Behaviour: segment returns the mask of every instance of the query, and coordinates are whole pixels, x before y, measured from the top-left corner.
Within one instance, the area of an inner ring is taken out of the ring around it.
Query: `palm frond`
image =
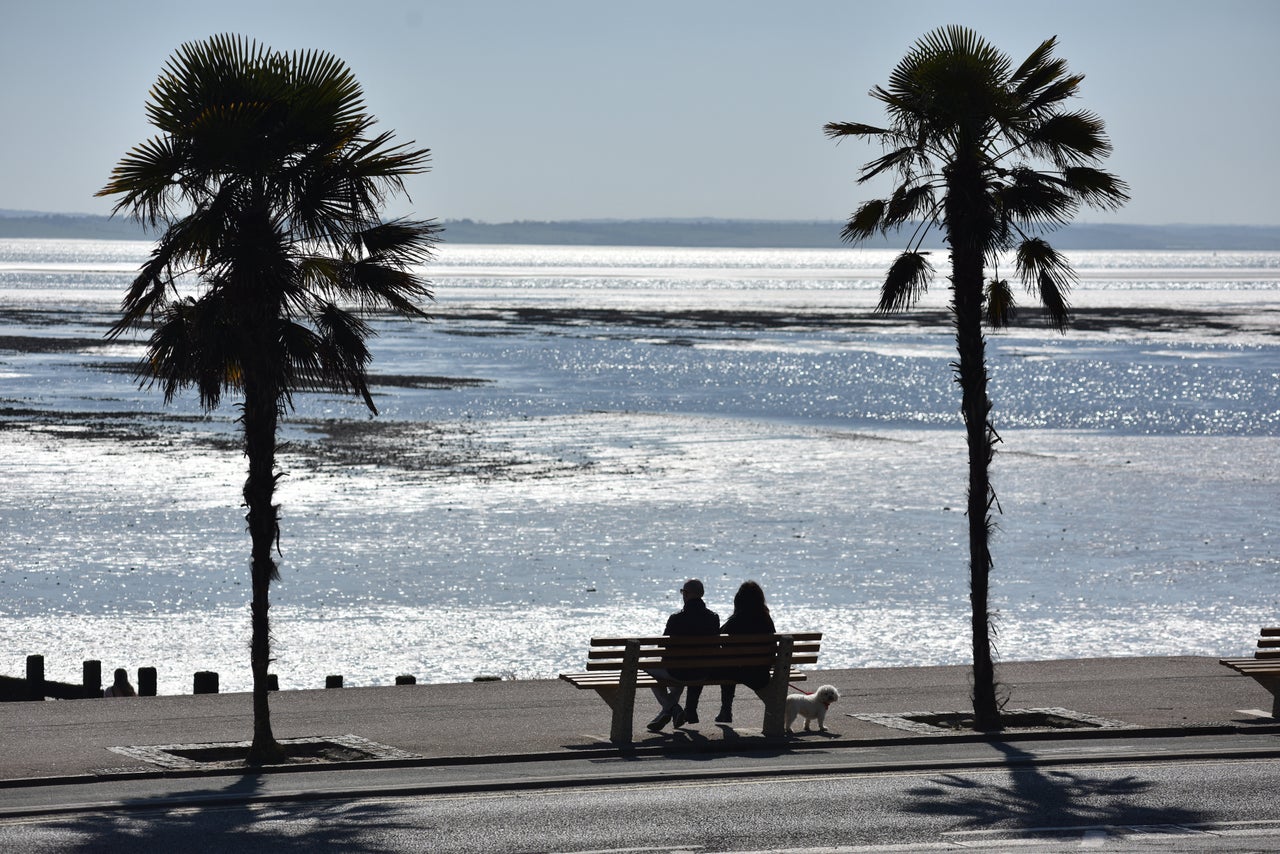
[[[1022,106],[1023,110],[1033,115],[1040,114],[1047,110],[1076,95],[1080,84],[1084,78],[1082,74],[1056,78],[1032,94]],[[1062,68],[1065,72],[1065,63]]]
[[[113,213],[124,213],[151,227],[155,227],[166,218],[174,188],[174,176],[183,161],[183,155],[171,137],[155,137],[135,147],[114,168],[107,184],[95,194],[95,198],[120,194],[122,198],[113,206]]]
[[[356,177],[364,179],[391,178],[398,180],[405,176],[429,172],[430,153],[428,149],[414,149],[412,141],[396,145],[389,145],[392,136],[388,131],[358,146],[353,145],[350,152],[351,161],[348,167]]]
[[[159,384],[168,403],[183,389],[194,386],[198,391],[201,404],[207,411],[217,408],[224,390],[240,387],[243,377],[236,339],[237,331],[228,322],[228,318],[219,298],[212,294],[197,299],[188,297],[170,304],[159,321],[148,342],[144,379],[149,384]]]
[[[130,329],[146,325],[153,316],[166,309],[169,301],[175,294],[177,280],[191,269],[204,265],[208,261],[209,229],[217,227],[210,223],[207,210],[199,210],[172,223],[162,235],[132,282],[121,303],[122,317],[109,329],[108,338],[116,338]]]
[[[271,346],[274,351],[271,368],[277,375],[279,385],[290,395],[296,390],[329,390],[337,384],[335,380],[325,381],[321,350],[321,335],[314,329],[304,323],[286,317],[276,318],[273,325]],[[290,396],[286,402],[291,406],[293,401]]]
[[[897,188],[889,201],[883,220],[884,229],[897,227],[911,220],[932,219],[934,215],[935,201],[935,188],[930,184],[921,184],[913,186],[901,186]]]
[[[881,289],[881,293],[876,312],[881,313],[891,313],[903,310],[912,306],[926,293],[934,271],[926,252],[914,251],[907,251],[900,254],[891,265]]]
[[[405,266],[425,263],[431,259],[441,231],[439,224],[431,220],[421,221],[398,218],[359,231],[354,235],[365,252],[371,256]]]
[[[1085,164],[1103,159],[1111,153],[1112,148],[1104,130],[1104,124],[1099,117],[1088,111],[1054,114],[1038,124],[1026,135],[1025,144],[1028,151],[1034,155],[1052,161],[1060,167]]]
[[[147,119],[165,133],[180,137],[212,105],[251,101],[277,80],[268,71],[273,55],[269,49],[237,35],[221,34],[202,41],[182,44],[168,61],[151,90],[146,108]]]
[[[413,272],[396,266],[389,266],[370,259],[362,259],[345,265],[340,282],[340,292],[344,298],[357,303],[366,308],[386,308],[406,316],[424,318],[429,315],[421,303],[432,299],[432,293],[428,282]]]
[[[888,169],[897,169],[904,174],[909,174],[911,165],[920,156],[915,146],[907,146],[892,151],[866,164],[860,172],[858,183],[865,183]]]
[[[313,317],[319,336],[320,369],[316,379],[342,393],[359,393],[371,413],[378,413],[367,386],[367,367],[373,358],[365,342],[373,333],[372,328],[360,318],[329,303]]]
[[[870,237],[882,230],[882,223],[887,206],[887,202],[882,199],[873,199],[862,204],[846,223],[840,235],[842,240],[852,243],[857,243]]]
[[[851,122],[832,122],[824,125],[824,133],[827,137],[838,141],[842,138],[848,136],[860,137],[879,136],[889,133],[886,129],[864,124]]]
[[[1052,55],[1057,43],[1057,37],[1053,36],[1041,43],[1010,76],[1009,83],[1016,91],[1024,93],[1038,89],[1058,74],[1065,65],[1059,61],[1053,61]]]
[[[995,199],[1002,213],[1002,218],[1024,224],[1036,230],[1052,230],[1068,222],[1078,207],[1076,196],[1065,189],[1060,178],[1023,167],[1009,171],[1008,182],[996,188]]]
[[[921,141],[937,138],[981,146],[984,133],[989,129],[991,118],[1003,109],[1003,87],[1010,74],[1010,62],[1007,56],[970,29],[953,25],[928,33],[917,42],[890,75],[888,90],[894,100],[886,103],[891,115],[907,121]]]
[[[1128,185],[1113,174],[1089,167],[1081,166],[1064,169],[1062,178],[1064,186],[1085,203],[1094,207],[1115,210],[1129,200]]]
[[[1007,327],[1015,314],[1015,301],[1007,280],[991,278],[988,282],[985,295],[986,322],[994,329],[1001,329]]]
[[[1065,329],[1069,320],[1069,310],[1067,296],[1076,277],[1067,259],[1041,238],[1030,238],[1021,242],[1015,252],[1016,271],[1026,287],[1037,299],[1052,325],[1061,331]]]
[[[1056,330],[1063,333],[1067,331],[1070,319],[1070,311],[1067,296],[1067,289],[1065,280],[1053,277],[1047,273],[1041,273],[1037,290],[1040,303],[1045,317]]]

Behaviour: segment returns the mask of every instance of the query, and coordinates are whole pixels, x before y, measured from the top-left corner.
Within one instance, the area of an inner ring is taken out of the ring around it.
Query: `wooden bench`
[[[1280,627],[1265,627],[1260,630],[1260,634],[1254,658],[1234,658],[1220,659],[1220,663],[1256,680],[1273,695],[1272,717],[1280,719]]]
[[[726,668],[768,668],[771,675],[767,686],[756,691],[765,705],[763,735],[781,737],[784,732],[785,701],[789,682],[805,680],[807,675],[794,667],[817,662],[822,633],[809,632],[784,634],[691,636],[635,638],[595,638],[591,639],[586,672],[560,674],[560,678],[577,688],[595,690],[612,709],[611,741],[620,744],[632,743],[636,688],[658,685],[712,685],[739,684],[737,679],[725,677]],[[648,669],[699,669],[707,674],[705,678],[672,681],[655,679]]]

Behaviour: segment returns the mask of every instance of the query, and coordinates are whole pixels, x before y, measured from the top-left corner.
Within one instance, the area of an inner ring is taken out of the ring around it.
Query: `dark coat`
[[[692,635],[714,635],[720,633],[720,623],[718,614],[708,609],[703,599],[691,599],[686,601],[683,610],[672,614],[668,619],[664,632],[665,636]]]
[[[683,610],[672,614],[668,619],[664,632],[666,636],[699,635],[716,635],[720,633],[720,623],[718,614],[708,609],[703,599],[690,599],[685,602]],[[705,671],[685,668],[672,670],[671,675],[677,678],[690,679],[702,678]]]
[[[735,611],[720,629],[722,634],[772,634],[777,632],[771,617],[767,612],[755,613],[740,613]],[[733,679],[747,685],[757,691],[763,689],[768,682],[771,674],[769,668],[725,668],[721,674],[722,678]]]

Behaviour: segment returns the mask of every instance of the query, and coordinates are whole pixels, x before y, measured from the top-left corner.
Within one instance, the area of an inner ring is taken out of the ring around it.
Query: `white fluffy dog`
[[[830,705],[839,700],[839,691],[832,685],[822,685],[813,694],[794,693],[787,696],[785,708],[786,720],[785,728],[787,732],[792,732],[792,726],[798,716],[805,718],[805,731],[809,731],[811,721],[817,719],[819,731],[826,731],[825,718]]]

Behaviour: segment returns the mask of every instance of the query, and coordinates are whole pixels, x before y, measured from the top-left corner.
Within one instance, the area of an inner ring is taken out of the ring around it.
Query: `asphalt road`
[[[957,745],[942,763],[911,745],[862,750],[807,751],[801,754],[518,763],[138,780],[5,791],[0,850],[20,852],[207,851],[268,852],[314,850],[424,852],[866,850],[905,845],[907,850],[969,849],[1255,851],[1280,850],[1280,809],[1273,794],[1280,782],[1280,738],[1275,735]]]

